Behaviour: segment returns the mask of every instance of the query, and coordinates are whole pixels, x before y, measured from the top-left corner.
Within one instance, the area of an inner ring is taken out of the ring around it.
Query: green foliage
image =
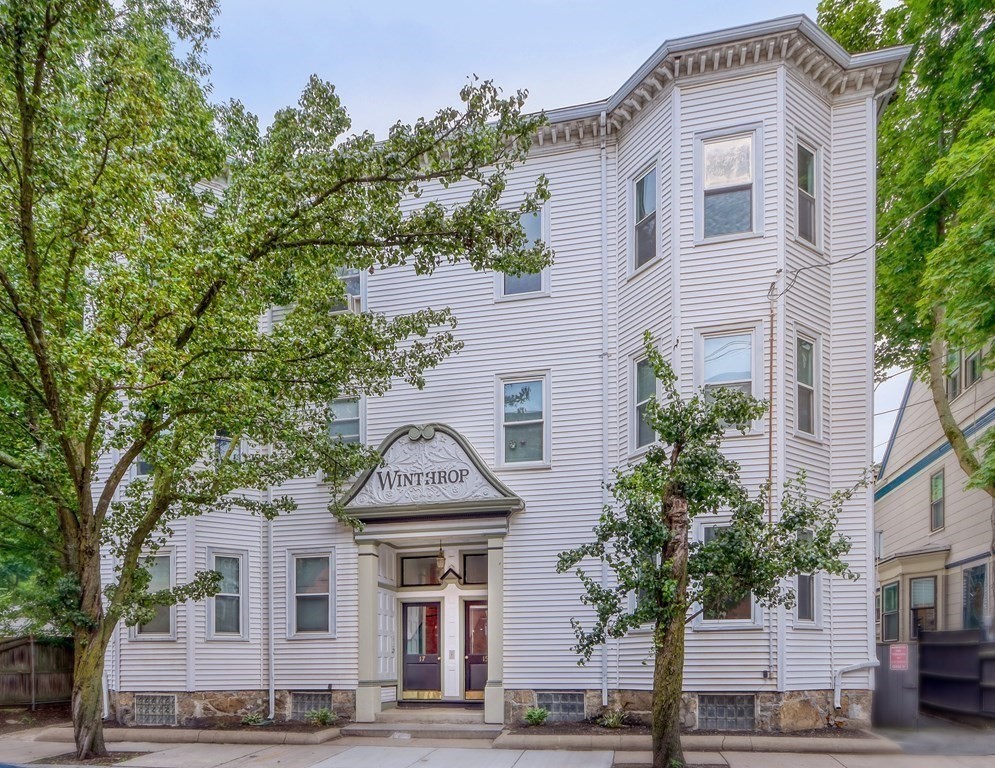
[[[315,726],[329,726],[338,720],[338,716],[330,709],[322,707],[318,709],[309,711],[305,714],[305,721],[308,725]]]
[[[618,729],[624,726],[626,723],[627,714],[623,709],[615,708],[613,709],[608,709],[598,718],[598,724],[604,728],[613,729]]]
[[[818,571],[853,577],[844,559],[850,543],[834,531],[840,508],[856,489],[838,492],[828,500],[812,500],[807,495],[804,474],[785,483],[773,522],[768,522],[769,487],[752,496],[740,481],[738,465],[720,452],[723,439],[729,428],[744,433],[764,414],[765,405],[740,391],[725,389],[681,398],[675,373],[646,334],[646,352],[660,384],[661,398],[649,401],[646,419],[660,437],[638,465],[617,471],[610,489],[614,501],[605,506],[591,542],[560,554],[557,569],[561,573],[575,569],[584,587],[582,602],[594,609],[594,624],[588,630],[575,618],[573,622],[581,664],[588,661],[596,647],[642,626],[663,626],[698,615],[700,605],[733,606],[752,592],[761,606],[792,605],[795,597],[785,578]],[[721,512],[729,515],[729,524],[707,543],[687,541],[689,523]],[[691,578],[684,589],[667,552],[679,543],[689,551],[687,576]],[[687,500],[687,517],[674,526],[667,514],[676,499]],[[583,564],[590,561],[607,563],[615,583],[603,584],[599,567],[589,571]]]
[[[260,726],[267,722],[264,714],[256,712],[246,714],[242,717],[241,722],[242,725],[253,726]]]
[[[549,713],[544,707],[529,707],[525,713],[525,721],[531,726],[540,726],[546,723]]]

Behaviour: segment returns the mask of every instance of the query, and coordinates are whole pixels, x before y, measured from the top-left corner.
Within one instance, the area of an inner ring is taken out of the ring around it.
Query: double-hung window
[[[545,375],[511,380],[503,378],[500,382],[501,402],[501,464],[543,464],[549,461],[548,432],[549,424],[547,382]]]
[[[634,446],[637,451],[656,441],[656,434],[647,421],[647,410],[650,400],[656,393],[657,380],[653,369],[648,359],[644,359],[635,362],[634,369],[634,390],[633,394],[634,408],[633,418]]]
[[[797,167],[797,236],[813,245],[817,244],[818,232],[817,153],[802,144],[798,144],[796,157]]]
[[[881,642],[896,642],[899,637],[899,595],[900,583],[896,581],[882,586],[881,613]]]
[[[921,577],[910,579],[910,604],[911,608],[910,639],[918,639],[920,630],[927,631],[935,631],[937,627],[936,585],[937,581],[936,577]]]
[[[170,554],[163,553],[147,558],[145,562],[145,567],[150,576],[150,581],[146,590],[151,594],[171,589],[172,585],[172,558]],[[147,622],[136,627],[136,634],[143,637],[171,637],[173,633],[173,619],[174,613],[172,605],[155,605],[155,615]]]
[[[815,623],[817,618],[816,613],[817,609],[816,592],[816,574],[797,574],[796,603],[796,617],[799,622]],[[805,541],[812,541],[812,531],[803,531],[799,534],[799,538]]]
[[[817,434],[818,402],[816,385],[817,379],[816,363],[817,345],[815,340],[799,335],[796,340],[796,427],[798,432],[813,436]]]
[[[948,352],[947,363],[947,375],[946,382],[948,399],[952,400],[956,398],[961,394],[963,381],[962,376],[962,354],[960,350],[953,350]]]
[[[291,629],[294,635],[327,634],[333,632],[332,615],[333,598],[332,591],[333,577],[332,555],[328,553],[302,553],[291,555],[291,567],[293,590],[293,616]]]
[[[341,299],[333,304],[333,310],[337,312],[354,311],[361,307],[361,272],[358,268],[346,267],[340,267],[337,272],[344,287],[344,294]]]
[[[701,236],[706,238],[753,232],[755,227],[756,172],[754,159],[755,131],[744,133],[700,140],[701,170]]]
[[[333,438],[345,443],[360,443],[362,439],[360,402],[358,398],[336,398],[330,405],[329,433]]]
[[[501,295],[505,297],[521,296],[542,293],[546,290],[544,283],[547,278],[545,270],[534,273],[524,273],[518,276],[505,274],[501,274]],[[523,213],[520,218],[520,225],[526,234],[526,247],[530,248],[544,240],[544,231],[543,210]]]
[[[214,637],[241,637],[243,633],[243,568],[244,559],[241,554],[212,553],[212,569],[222,575],[218,591],[213,598],[212,613],[212,633]]]
[[[711,602],[706,602],[703,608],[702,618],[705,622],[722,621],[754,622],[754,602],[752,593],[747,595],[732,605],[729,600],[718,600]],[[703,543],[708,544],[724,528],[729,527],[724,525],[711,525],[702,527],[702,535]]]
[[[963,629],[978,629],[984,626],[986,583],[986,564],[964,569],[963,574]]]
[[[145,458],[144,453],[138,455],[138,457],[135,463],[135,474],[140,477],[151,475],[154,470],[153,464]]]
[[[239,461],[241,458],[241,445],[236,442],[232,448],[233,439],[229,432],[224,430],[218,430],[215,432],[214,445],[214,458],[219,462],[227,458],[234,461]]]
[[[968,355],[965,360],[964,367],[964,387],[966,388],[971,386],[981,379],[982,375],[982,357],[981,350],[976,350]]]
[[[638,269],[652,260],[657,254],[657,172],[655,167],[636,179],[633,189],[634,195],[633,217],[634,223],[633,234],[633,270]]]
[[[938,472],[933,474],[930,479],[930,529],[933,531],[943,528],[945,524],[945,510],[944,506],[945,494],[945,483],[944,470]]]
[[[702,384],[706,395],[719,388],[735,389],[748,394],[754,394],[753,381],[754,371],[753,334],[750,330],[730,333],[714,334],[709,333],[702,336]]]

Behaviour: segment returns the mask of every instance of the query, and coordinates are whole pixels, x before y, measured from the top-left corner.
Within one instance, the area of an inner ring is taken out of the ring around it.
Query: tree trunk
[[[655,650],[652,735],[653,739],[653,768],[676,768],[685,764],[680,738],[680,713],[682,698],[685,630],[684,599],[687,590],[688,536],[687,501],[682,498],[671,498],[665,511],[671,536],[664,550],[664,563],[670,563],[673,578],[677,584],[677,607],[667,619],[657,621],[654,633]]]
[[[102,633],[98,632],[78,632],[74,640],[74,672],[72,694],[72,715],[76,748],[76,758],[81,760],[94,757],[102,757],[107,755],[104,741],[102,715],[102,680],[104,668],[104,657],[107,643],[100,640]]]

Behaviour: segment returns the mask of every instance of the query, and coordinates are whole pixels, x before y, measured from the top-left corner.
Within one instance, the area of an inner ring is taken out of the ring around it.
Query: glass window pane
[[[240,578],[239,574],[240,566],[240,559],[237,557],[223,556],[215,556],[214,570],[218,571],[223,576],[218,593],[231,594],[238,594],[240,591]]]
[[[154,470],[152,463],[146,460],[144,456],[140,454],[136,462],[136,473],[141,476],[152,474]]]
[[[797,373],[798,381],[811,387],[814,387],[814,343],[806,339],[799,338],[797,341]]]
[[[475,655],[487,654],[488,647],[487,642],[487,605],[471,605],[468,609],[467,619],[469,638],[467,653]]]
[[[360,408],[358,398],[340,398],[333,401],[330,405],[331,420],[329,424],[329,433],[331,437],[339,439],[347,443],[360,443]]]
[[[527,421],[539,420],[543,418],[543,384],[541,380],[509,383],[504,385],[504,422]]]
[[[706,192],[704,198],[704,220],[703,235],[708,237],[752,231],[752,188]]]
[[[330,563],[327,555],[317,557],[295,557],[295,585],[297,594],[328,594],[330,590]]]
[[[722,386],[735,382],[752,381],[752,333],[718,336],[707,336],[703,338],[704,354],[704,384]]]
[[[439,654],[439,605],[434,605],[410,605],[405,607],[405,654],[410,655],[422,655]]]
[[[402,558],[402,586],[439,585],[441,575],[438,570],[437,556],[430,557]]]
[[[746,184],[752,182],[752,135],[745,135],[703,143],[704,157],[704,175],[705,189]]]
[[[637,223],[641,221],[651,214],[655,215],[657,207],[656,198],[656,171],[655,169],[648,172],[636,182],[636,214],[635,218]]]
[[[329,632],[329,595],[325,595],[313,595],[297,596],[296,601],[296,632]]]
[[[529,212],[523,213],[520,217],[520,225],[524,231],[526,236],[526,247],[531,247],[536,243],[542,241],[542,225],[541,212]]]
[[[935,580],[931,578],[919,578],[910,580],[911,608],[933,607],[935,604]]]
[[[893,612],[898,610],[898,588],[897,584],[884,586],[883,593],[883,598],[884,612],[887,613]]]
[[[542,286],[541,273],[526,273],[518,276],[510,275],[504,275],[504,295],[511,295],[535,292],[541,292]]]
[[[468,554],[464,556],[464,583],[471,584],[485,584],[488,580],[488,562],[486,554]]]
[[[636,441],[637,447],[642,447],[653,443],[656,439],[656,433],[648,423],[646,417],[647,406],[645,403],[637,406],[637,432]]]
[[[816,236],[815,225],[816,210],[815,200],[804,193],[799,193],[798,200],[798,236],[815,245]]]
[[[155,607],[155,617],[147,623],[140,626],[138,631],[142,634],[169,634],[171,631],[171,611],[169,606],[159,605]]]
[[[798,185],[799,189],[814,197],[815,195],[815,155],[809,150],[799,144],[797,153],[798,173]]]
[[[635,396],[636,402],[642,402],[655,395],[656,385],[656,381],[655,374],[648,360],[641,360],[636,363],[636,391]]]
[[[331,412],[334,419],[357,419],[359,416],[359,402],[357,398],[344,398],[334,400],[331,405]]]
[[[214,597],[215,633],[237,634],[241,632],[239,615],[240,609],[240,598],[232,595],[219,595]]]
[[[814,576],[806,574],[799,574],[798,579],[797,610],[798,619],[805,621],[814,621],[815,617],[815,611],[814,588],[815,581]]]
[[[944,477],[943,473],[937,473],[931,477],[931,501],[937,501],[943,498],[944,494]]]
[[[169,589],[171,585],[170,572],[170,556],[165,555],[163,556],[155,556],[148,559],[146,567],[151,577],[148,590],[151,593]]]
[[[539,422],[530,424],[508,424],[505,428],[505,462],[542,461],[544,457],[543,452],[543,424]]]
[[[653,259],[656,254],[656,217],[655,213],[638,222],[635,228],[635,267],[638,268]]]
[[[797,399],[798,415],[798,421],[797,426],[799,431],[809,434],[815,434],[814,423],[814,391],[803,386],[799,386]]]

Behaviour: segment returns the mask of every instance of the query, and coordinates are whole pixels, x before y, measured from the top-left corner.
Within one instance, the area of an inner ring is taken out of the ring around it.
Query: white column
[[[486,723],[499,724],[504,723],[503,652],[503,599],[504,539],[499,537],[488,538],[488,638],[487,679],[484,698],[484,719]]]
[[[379,570],[378,565],[379,545],[375,542],[359,544],[358,577],[359,624],[358,631],[359,648],[358,661],[358,687],[356,697],[356,722],[375,722],[376,714],[381,711],[381,685],[377,671],[377,638],[378,605],[377,598]]]

